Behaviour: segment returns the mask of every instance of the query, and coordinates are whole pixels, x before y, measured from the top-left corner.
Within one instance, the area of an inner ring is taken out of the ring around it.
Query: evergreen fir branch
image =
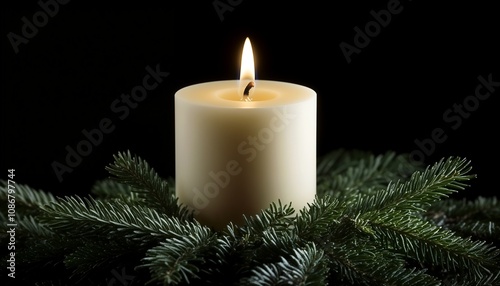
[[[247,275],[254,264],[259,263],[251,259],[256,255],[253,251],[253,246],[245,238],[237,239],[234,236],[222,235],[218,232],[218,237],[212,248],[210,251],[211,254],[205,257],[205,262],[200,272],[198,273],[200,281],[204,281],[206,285],[234,285],[243,277]]]
[[[39,190],[36,190],[24,184],[16,184],[14,189],[15,193],[14,192],[16,203],[16,208],[21,207],[33,208],[35,209],[39,207],[52,202],[57,199],[50,193]],[[7,181],[3,180],[0,180],[0,201],[6,201],[8,196],[8,188]]]
[[[73,284],[97,283],[114,268],[138,266],[142,281],[164,284],[253,285],[441,285],[500,285],[500,249],[489,243],[499,243],[500,205],[496,198],[479,198],[473,201],[442,199],[466,187],[466,182],[471,179],[469,161],[457,158],[444,159],[426,169],[410,164],[409,157],[390,152],[376,156],[368,152],[339,150],[326,155],[318,164],[318,195],[313,203],[296,213],[291,204],[274,203],[257,215],[245,217],[245,225],[239,226],[230,223],[224,231],[216,232],[190,218],[186,208],[178,206],[172,178],[163,179],[142,159],[127,152],[114,156],[115,162],[106,168],[115,179],[98,181],[91,190],[93,196],[56,198],[50,194],[22,185],[16,185],[16,253],[19,274],[30,284],[57,282]],[[0,202],[7,199],[6,181],[0,181]],[[4,230],[7,220],[3,211],[0,216]],[[31,275],[25,271],[43,272],[44,276]],[[0,237],[3,242],[8,238],[2,230]],[[49,271],[53,266],[58,272]]]
[[[128,200],[139,200],[138,193],[132,187],[126,184],[121,183],[115,180],[106,179],[102,180],[96,182],[92,187],[90,192],[94,195],[99,199],[119,199],[127,201]]]
[[[339,224],[333,226],[330,231],[330,236],[326,239],[327,243],[321,243],[329,260],[330,273],[329,281],[337,284],[364,285],[438,285],[437,279],[427,274],[422,270],[418,270],[414,268],[405,268],[406,264],[402,256],[388,249],[382,247],[375,241],[369,239],[369,236],[362,232],[357,228],[353,219],[347,217],[343,217]]]
[[[283,221],[279,228],[263,228],[261,223],[259,227],[241,230],[236,226],[229,227],[228,230],[229,235],[223,235],[218,238],[214,251],[214,258],[208,259],[203,271],[203,281],[212,282],[216,285],[232,285],[238,281],[240,277],[247,277],[252,269],[265,263],[275,263],[282,256],[287,256],[295,249],[299,247],[305,247],[307,241],[298,237],[296,232],[288,226],[290,222],[288,217],[281,217]],[[219,277],[223,277],[222,281],[213,277]],[[259,232],[253,234],[254,230]]]
[[[361,161],[365,161],[371,157],[373,157],[373,153],[367,151],[361,150],[347,150],[342,148],[340,149],[334,150],[328,153],[322,157],[318,158],[317,173],[318,176],[329,175],[333,175],[337,174],[344,173],[350,168],[358,166]],[[394,152],[387,152],[392,154]]]
[[[371,153],[357,150],[349,151],[343,149],[333,151],[320,159],[317,168],[317,193],[321,196],[326,194],[338,197],[346,196],[352,197],[361,191],[365,192],[375,188],[383,188],[388,182],[405,179],[414,172],[421,169],[420,166],[410,163],[407,156],[403,155],[397,155],[393,152],[389,152],[376,156]]]
[[[325,280],[328,269],[324,260],[323,259],[323,251],[316,248],[315,244],[311,243],[303,249],[295,249],[289,259],[282,258],[282,262],[280,264],[284,271],[284,280],[290,285],[320,285],[325,284]]]
[[[500,271],[489,274],[482,277],[478,279],[477,277],[472,277],[468,275],[462,276],[455,275],[451,275],[444,281],[443,285],[458,286],[468,286],[472,285],[479,286],[496,286],[500,285]]]
[[[461,199],[461,200],[454,199],[446,200],[433,204],[429,209],[429,213],[433,215],[441,213],[447,217],[451,222],[458,221],[462,221],[468,219],[492,221],[500,221],[500,201],[495,197],[484,197],[480,196],[472,200]]]
[[[298,236],[306,240],[320,241],[330,232],[333,224],[338,224],[343,214],[345,207],[338,199],[330,198],[332,197],[326,195],[322,197],[316,197],[314,203],[312,204],[306,209],[301,210],[299,215],[294,222],[294,229]]]
[[[477,239],[486,240],[490,242],[494,243],[498,245],[500,242],[500,224],[493,222],[467,221],[462,221],[462,222],[447,226],[449,229],[460,234],[460,235],[464,237],[471,236]]]
[[[17,257],[21,263],[20,271],[24,271],[23,275],[30,274],[25,270],[38,266],[42,268],[48,267],[49,268],[62,265],[65,255],[71,250],[77,247],[80,243],[80,241],[69,237],[55,235],[48,237],[31,237],[26,239],[23,243],[22,247],[18,247],[16,254]]]
[[[99,235],[106,232],[110,235],[118,235],[123,234],[128,238],[144,242],[187,233],[198,227],[199,223],[186,221],[181,222],[180,218],[170,217],[155,210],[141,205],[129,205],[121,200],[105,201],[99,201],[89,197],[83,199],[77,196],[65,198],[41,208],[47,213],[43,220],[55,231],[70,235]]]
[[[36,244],[44,246],[47,237],[50,237],[52,234],[51,230],[44,225],[36,221],[35,217],[40,214],[40,207],[56,200],[52,194],[40,190],[36,190],[24,184],[16,184],[14,191],[16,211],[16,221],[17,225],[16,236],[17,241],[16,243],[18,250],[16,251],[18,258],[25,258],[21,261],[32,261],[37,258],[36,250],[33,250],[33,254],[28,254],[25,250]],[[60,259],[56,258],[60,252],[57,247],[53,247],[40,254],[42,258],[47,259],[47,263],[51,264],[55,263]],[[2,210],[1,220],[2,222],[0,240],[6,246],[9,239],[7,232],[9,229],[7,219]],[[0,180],[0,201],[7,201],[8,195],[8,187],[6,181]],[[41,240],[41,244],[37,243]]]
[[[277,232],[273,228],[262,233],[261,236],[262,237],[261,244],[257,245],[253,250],[253,262],[261,264],[263,263],[276,261],[276,258],[290,254],[295,249],[299,247],[304,247],[307,243],[313,241],[308,241],[300,238],[297,233],[292,231],[286,232]]]
[[[432,204],[456,191],[464,189],[466,185],[464,182],[475,176],[467,174],[470,170],[469,162],[464,159],[456,158],[450,158],[446,160],[441,160],[429,168],[422,172],[416,171],[408,181],[403,183],[399,182],[389,184],[386,189],[369,195],[361,195],[353,202],[351,212],[354,213],[364,213],[375,212],[379,214],[393,210],[406,211],[423,211]]]
[[[277,263],[273,264],[264,264],[252,270],[252,276],[243,278],[238,285],[245,286],[275,286],[284,285],[282,277],[283,275],[282,270],[279,268]]]
[[[132,156],[129,150],[125,153],[121,152],[114,156],[115,162],[105,168],[110,174],[114,175],[116,180],[121,183],[131,186],[136,192],[140,193],[148,205],[165,214],[182,218],[190,217],[187,208],[179,207],[173,189],[169,187],[168,182],[160,177],[153,168],[151,168],[147,162],[137,156]]]
[[[56,233],[45,224],[38,221],[38,219],[32,216],[22,216],[17,222],[18,228],[16,232],[17,241],[17,255],[25,266],[38,263],[42,263],[46,265],[54,265],[60,263],[67,250],[78,243],[77,241],[63,238]]]
[[[191,233],[167,239],[159,245],[147,251],[146,257],[142,259],[145,262],[137,268],[148,267],[152,276],[151,282],[161,282],[165,285],[170,284],[176,285],[182,282],[189,283],[193,280],[199,278],[198,274],[205,260],[204,256],[208,253],[207,252],[216,241],[216,235],[206,227],[198,226],[193,228]]]
[[[266,230],[273,229],[276,231],[287,231],[294,218],[292,216],[295,212],[291,204],[282,205],[281,200],[276,203],[271,203],[269,207],[261,212],[260,214],[252,216],[244,216],[244,226],[235,228],[233,224],[228,225],[228,233],[239,236],[251,234],[258,236]]]
[[[51,229],[44,224],[37,221],[36,217],[30,216],[23,216],[17,222],[20,233],[31,237],[40,239],[41,238],[49,238],[54,236],[55,234]]]
[[[130,206],[120,200],[104,201],[99,201],[90,197],[83,199],[76,196],[61,199],[57,202],[42,208],[48,213],[44,220],[54,231],[74,241],[79,237],[87,238],[71,249],[66,249],[66,254],[65,262],[68,268],[74,268],[74,273],[84,275],[89,271],[103,265],[112,265],[121,249],[123,254],[127,253],[127,249],[132,250],[137,254],[147,250],[147,246],[151,247],[163,239],[168,238],[177,238],[192,234],[199,230],[210,231],[207,227],[202,226],[195,222],[182,221],[174,217],[169,217],[150,208],[139,205]],[[115,245],[107,243],[109,239],[119,239]]]
[[[288,257],[281,257],[281,261],[273,264],[265,264],[256,268],[252,272],[252,276],[243,280],[242,285],[292,285],[304,286],[309,285],[327,285],[326,276],[328,270],[323,255],[323,251],[316,248],[315,244],[311,243],[303,248],[293,249],[292,254]]]
[[[223,257],[229,257],[241,261],[245,261],[238,271],[242,272],[247,270],[247,267],[252,265],[259,254],[263,252],[266,246],[262,246],[264,242],[264,234],[270,231],[283,235],[290,231],[291,225],[294,219],[293,215],[295,212],[291,203],[284,205],[280,201],[271,203],[267,209],[262,210],[260,214],[251,216],[244,216],[244,226],[239,226],[229,223],[227,227],[220,235],[219,242],[226,246],[217,250],[219,257],[223,260],[228,260]],[[234,248],[238,250],[238,254],[233,252]]]
[[[221,282],[213,278],[217,273],[223,277],[223,285],[232,284],[257,264],[274,259],[283,253],[283,249],[278,249],[279,245],[283,246],[282,242],[287,245],[285,240],[289,237],[291,225],[294,219],[293,215],[295,211],[290,204],[283,205],[279,200],[277,203],[273,203],[259,214],[253,216],[245,217],[246,222],[243,226],[239,226],[229,223],[226,229],[220,233],[214,252],[214,259],[207,259],[207,267],[204,267],[203,276],[205,280],[212,281],[216,284]],[[280,240],[270,239],[272,235],[280,238]],[[276,255],[269,255],[272,251]]]
[[[438,225],[445,227],[458,233],[462,236],[471,236],[477,239],[487,240],[499,244],[500,242],[500,201],[495,197],[486,198],[484,197],[479,197],[473,200],[468,200],[464,199],[460,200],[445,200],[432,205],[424,215]]]
[[[115,268],[119,265],[121,261],[127,261],[127,259],[133,263],[138,263],[140,259],[144,254],[147,249],[143,248],[138,248],[136,242],[121,237],[117,237],[112,239],[105,237],[98,239],[83,239],[77,247],[65,255],[64,262],[67,269],[72,270],[72,277],[86,277],[92,271],[98,269],[101,271]]]
[[[439,227],[410,214],[403,212],[394,211],[371,218],[369,225],[378,242],[385,248],[394,250],[407,255],[408,259],[413,259],[422,265],[438,268],[438,270],[467,273],[480,278],[487,274],[496,271],[500,271],[500,251],[491,245],[483,241],[473,241],[467,238],[463,238],[450,231]]]
[[[440,285],[439,281],[435,278],[425,273],[425,271],[414,268],[407,268],[404,261],[401,256],[381,247],[376,243],[358,236],[355,231],[348,234],[346,230],[343,243],[333,243],[323,246],[329,259],[329,266],[331,270],[330,276],[330,280],[338,283],[347,282],[352,285],[406,285],[410,286],[417,285]]]

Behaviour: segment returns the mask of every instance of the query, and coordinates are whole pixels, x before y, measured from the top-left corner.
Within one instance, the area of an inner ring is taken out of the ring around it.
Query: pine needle
[[[357,150],[341,150],[331,152],[319,160],[317,197],[313,203],[296,213],[291,204],[274,203],[257,215],[245,217],[242,227],[231,223],[222,231],[215,231],[198,223],[176,199],[173,179],[162,179],[146,161],[128,152],[120,152],[114,156],[114,162],[105,168],[114,178],[96,182],[89,196],[80,197],[76,195],[57,198],[50,194],[21,184],[16,184],[16,263],[19,281],[27,285],[98,285],[111,283],[120,273],[115,269],[135,269],[133,282],[150,284],[241,285],[500,285],[500,271],[500,204],[496,198],[478,198],[474,200],[452,200],[450,194],[466,189],[468,181],[473,177],[469,160],[453,157],[443,159],[426,168],[411,164],[406,155],[389,152],[379,155]],[[1,212],[0,243],[10,246],[10,229],[6,229],[8,212]],[[0,203],[7,205],[7,183],[0,180]],[[4,250],[2,259],[7,260],[9,253]]]
[[[114,156],[115,162],[105,168],[109,173],[115,176],[114,179],[123,184],[129,185],[136,192],[142,195],[148,205],[163,213],[184,218],[189,216],[187,209],[178,206],[173,187],[169,185],[167,180],[161,178],[154,169],[150,167],[148,163],[139,157],[131,155],[130,151],[125,152],[120,152]]]

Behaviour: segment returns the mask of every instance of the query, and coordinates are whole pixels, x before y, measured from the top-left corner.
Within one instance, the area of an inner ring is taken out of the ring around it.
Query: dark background
[[[7,36],[12,32],[22,37],[23,16],[33,23],[33,16],[43,8],[35,1],[9,1],[2,4],[2,45],[1,144],[0,178],[7,179],[7,169],[15,168],[16,182],[62,195],[87,194],[93,182],[108,176],[104,168],[118,151],[130,150],[150,163],[162,177],[174,176],[174,93],[182,87],[200,82],[238,78],[241,49],[245,37],[250,37],[254,49],[258,79],[286,81],[306,85],[318,93],[318,156],[337,148],[360,149],[381,153],[392,150],[402,154],[418,148],[415,141],[430,138],[432,130],[441,127],[447,137],[424,161],[431,164],[445,155],[470,158],[476,178],[465,195],[497,195],[498,151],[498,108],[500,87],[487,99],[482,101],[455,130],[443,118],[444,112],[474,93],[480,75],[500,81],[499,40],[500,16],[491,1],[474,1],[439,3],[435,1],[401,1],[402,12],[391,16],[391,20],[348,64],[339,46],[342,41],[354,46],[355,27],[364,28],[373,18],[369,11],[385,9],[390,1],[343,1],[338,2],[302,1],[277,1],[272,5],[264,1],[209,1],[177,1],[171,5],[136,3],[109,7],[77,0],[58,5],[58,9],[27,43],[19,44],[17,55]],[[75,148],[84,138],[81,131],[97,128],[102,118],[110,118],[115,127],[71,173],[65,173],[60,183],[50,165],[55,161],[65,164],[66,146]],[[141,83],[148,65],[154,69],[157,65],[170,75],[122,120],[110,108],[111,103]],[[219,17],[213,2],[234,6]]]

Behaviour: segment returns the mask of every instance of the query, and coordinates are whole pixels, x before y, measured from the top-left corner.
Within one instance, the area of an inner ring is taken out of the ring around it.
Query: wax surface
[[[221,228],[231,221],[240,225],[243,221],[243,215],[253,215],[268,207],[273,202],[291,203],[297,211],[313,201],[316,193],[316,93],[310,88],[290,83],[271,81],[256,81],[252,102],[241,101],[239,80],[202,83],[186,87],[178,91],[175,96],[176,175],[176,194],[180,202],[195,211],[195,217],[202,223],[217,228]]]

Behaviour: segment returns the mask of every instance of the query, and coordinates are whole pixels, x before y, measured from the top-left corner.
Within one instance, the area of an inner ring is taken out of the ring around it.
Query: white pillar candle
[[[291,83],[260,80],[252,81],[242,72],[242,79],[210,82],[197,84],[180,89],[175,96],[176,194],[180,202],[194,211],[196,219],[202,223],[218,229],[222,228],[231,221],[237,224],[243,223],[243,215],[253,215],[268,207],[273,202],[291,203],[297,211],[313,201],[316,193],[316,92],[307,87]],[[251,82],[255,83],[249,96],[243,96],[242,83]]]

